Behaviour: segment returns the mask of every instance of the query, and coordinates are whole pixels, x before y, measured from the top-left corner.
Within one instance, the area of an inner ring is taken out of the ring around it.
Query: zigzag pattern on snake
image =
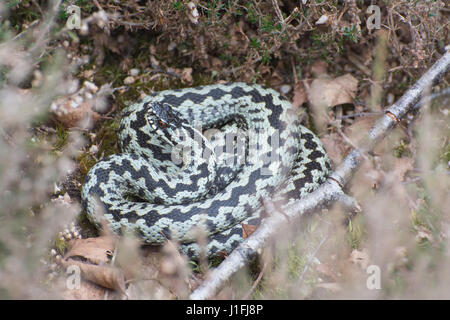
[[[90,220],[101,226],[104,222],[115,232],[132,231],[147,244],[161,245],[168,239],[179,240],[183,252],[195,258],[202,249],[209,256],[222,252],[231,252],[243,239],[242,224],[258,224],[262,217],[262,198],[269,198],[283,207],[313,191],[325,180],[331,169],[328,157],[319,139],[309,130],[298,124],[298,116],[288,101],[274,90],[256,84],[228,83],[164,91],[152,93],[123,111],[118,133],[118,143],[122,153],[104,158],[93,166],[86,177],[82,190],[82,204]],[[202,230],[208,238],[207,247],[197,245],[198,229]]]

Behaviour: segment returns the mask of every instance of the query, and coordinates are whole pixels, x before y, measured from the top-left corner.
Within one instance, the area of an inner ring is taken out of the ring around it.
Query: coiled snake
[[[107,157],[94,165],[88,173],[82,189],[82,204],[90,220],[99,225],[106,223],[115,232],[132,231],[149,244],[163,244],[168,238],[180,241],[182,251],[195,258],[202,249],[208,256],[233,250],[243,239],[243,224],[257,224],[262,217],[262,198],[270,198],[283,207],[311,192],[324,182],[330,170],[328,157],[319,139],[309,130],[298,124],[297,115],[287,100],[274,90],[256,84],[228,83],[191,88],[161,91],[153,93],[125,109],[118,129],[118,142],[121,153]],[[209,240],[205,246],[197,245],[199,234],[196,230],[202,230]]]

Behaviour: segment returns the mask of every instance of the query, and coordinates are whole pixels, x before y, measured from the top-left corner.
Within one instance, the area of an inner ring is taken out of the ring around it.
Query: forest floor
[[[133,238],[117,240],[110,235],[99,235],[80,208],[80,189],[87,172],[98,160],[118,152],[116,132],[122,109],[151,92],[233,81],[264,84],[284,94],[298,112],[302,124],[316,133],[323,143],[335,168],[359,141],[385,109],[399,98],[449,47],[449,3],[444,1],[296,1],[288,0],[140,1],[86,0],[60,1],[8,0],[0,6],[0,297],[11,298],[61,297],[69,299],[140,298],[167,299],[186,298],[202,282],[207,271],[220,263],[221,259],[193,262],[180,255],[171,241],[162,250],[144,248]],[[361,206],[362,212],[352,216],[340,208],[333,208],[304,219],[270,246],[246,269],[239,272],[216,297],[225,299],[424,298],[450,298],[450,216],[450,181],[449,74],[429,91],[437,97],[417,112],[409,114],[367,159],[346,190]],[[68,266],[81,268],[84,280],[80,283],[68,281]]]

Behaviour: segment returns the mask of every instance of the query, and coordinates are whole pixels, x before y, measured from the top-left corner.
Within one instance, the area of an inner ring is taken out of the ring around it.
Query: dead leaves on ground
[[[358,80],[350,74],[347,74],[334,78],[326,73],[326,64],[322,61],[318,61],[312,65],[312,72],[315,77],[310,84],[307,84],[307,97],[310,105],[313,118],[316,127],[319,132],[324,132],[330,120],[328,113],[331,108],[341,105],[348,104],[353,104],[356,94],[358,86]]]
[[[358,82],[350,73],[336,78],[318,78],[313,80],[308,91],[308,99],[314,109],[332,107],[343,104],[352,103],[356,94]]]
[[[76,267],[80,271],[80,275],[85,279],[102,287],[117,290],[121,292],[125,292],[125,278],[123,274],[118,268],[112,267],[110,263],[113,255],[115,245],[113,240],[111,237],[103,236],[98,238],[78,239],[73,241],[70,249],[61,261],[62,266],[67,270],[70,268]],[[82,289],[86,289],[84,285]]]
[[[78,287],[70,288],[66,283],[62,296],[67,299],[104,299],[106,294],[109,299],[163,299],[186,298],[193,289],[198,286],[198,282],[188,266],[188,260],[178,252],[176,244],[169,242],[163,247],[141,247],[139,241],[131,237],[124,237],[118,238],[113,236],[106,235],[95,238],[79,239],[72,241],[66,254],[59,262],[67,273],[61,277],[62,282],[68,281],[74,269],[78,270],[81,280]]]
[[[51,104],[50,109],[58,121],[62,123],[67,128],[72,128],[77,127],[86,128],[90,126],[101,118],[100,112],[106,111],[108,104],[107,97],[112,94],[112,87],[108,84],[104,84],[99,88],[93,83],[89,81],[84,81],[82,87],[78,90],[75,89],[76,92],[58,98]]]

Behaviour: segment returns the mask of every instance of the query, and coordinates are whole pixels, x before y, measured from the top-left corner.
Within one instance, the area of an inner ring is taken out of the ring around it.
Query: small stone
[[[387,104],[389,105],[393,104],[395,97],[392,93],[389,93],[387,96]]]
[[[292,89],[293,88],[289,85],[285,84],[286,85],[282,85],[280,88],[280,92],[285,95],[285,94],[289,93]]]
[[[85,81],[83,85],[85,88],[94,93],[96,93],[98,91],[98,87],[93,83],[89,81]]]
[[[193,24],[197,24],[198,23],[198,19],[199,15],[197,8],[196,10],[196,6],[193,2],[189,2],[187,5],[187,6],[189,10],[187,14],[189,19]]]
[[[137,76],[140,72],[140,70],[136,68],[132,68],[134,69],[130,69],[129,72],[130,76]]]
[[[98,151],[98,146],[96,145],[92,145],[89,150],[90,153],[92,154],[96,154]]]
[[[171,42],[168,46],[168,51],[172,51],[177,47],[177,43],[175,42]]]
[[[317,25],[324,24],[328,21],[328,16],[324,15],[322,15],[316,22],[315,24]]]
[[[80,30],[80,34],[86,36],[84,35],[88,35],[89,31],[89,28],[87,23],[83,23],[81,26]]]
[[[134,83],[135,81],[134,77],[130,76],[126,77],[124,80],[124,84],[128,85]]]

